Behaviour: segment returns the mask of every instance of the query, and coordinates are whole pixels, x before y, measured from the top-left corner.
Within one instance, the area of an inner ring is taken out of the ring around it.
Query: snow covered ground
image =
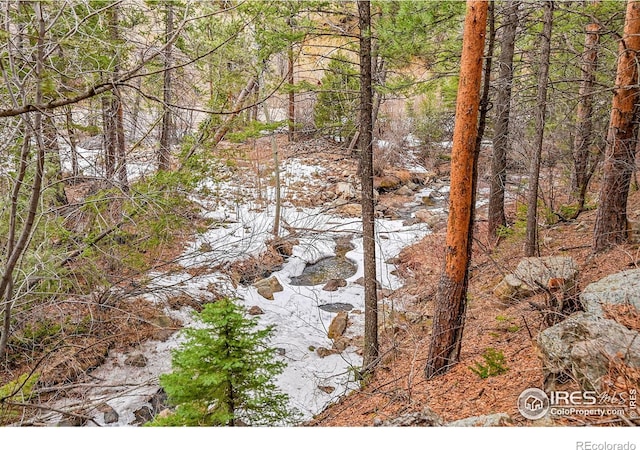
[[[164,287],[146,296],[151,301],[159,301],[164,297],[186,292],[195,298],[208,295],[207,287],[211,284],[239,298],[247,309],[255,305],[263,310],[265,314],[258,316],[260,326],[275,325],[275,333],[271,345],[281,350],[281,357],[288,365],[278,380],[279,387],[290,396],[290,405],[299,411],[305,420],[320,412],[329,404],[356,387],[351,369],[361,365],[361,358],[352,345],[341,353],[322,358],[313,350],[322,347],[331,348],[332,342],[327,336],[327,328],[336,314],[317,308],[322,304],[339,302],[353,305],[346,337],[354,337],[363,335],[364,288],[354,282],[363,275],[361,224],[359,219],[337,217],[323,212],[318,208],[283,207],[282,216],[289,226],[307,231],[302,234],[290,257],[279,271],[273,273],[284,288],[282,292],[275,292],[273,300],[267,300],[253,287],[234,286],[229,279],[219,273],[191,276],[185,269],[202,266],[212,267],[223,262],[258,254],[265,249],[265,240],[270,240],[275,208],[259,209],[250,195],[244,195],[241,202],[233,194],[240,188],[231,181],[209,186],[220,194],[215,199],[207,198],[199,199],[208,217],[216,220],[217,225],[197,236],[179,260],[186,272],[171,275],[151,274],[150,287]],[[179,345],[181,334],[177,333],[164,342],[146,342],[135,351],[144,355],[148,363],[143,367],[133,367],[124,363],[128,355],[112,352],[104,364],[91,373],[96,385],[82,387],[82,396],[94,403],[102,399],[118,413],[120,419],[109,426],[123,426],[131,424],[135,419],[134,412],[147,403],[150,397],[158,388],[157,375],[170,371],[170,350]],[[351,235],[354,248],[345,255],[358,265],[356,273],[347,279],[347,285],[334,292],[322,291],[323,284],[315,286],[294,286],[290,284],[291,278],[301,274],[306,265],[334,254],[336,235]],[[403,283],[392,273],[394,266],[385,262],[429,232],[427,225],[420,223],[405,227],[401,221],[378,219],[376,223],[378,280],[384,288],[397,289]],[[325,188],[323,178],[316,176],[324,169],[306,165],[291,159],[284,167],[286,180],[302,181],[305,189]],[[188,310],[175,311],[167,309],[166,313],[181,320],[186,325],[194,324]],[[104,426],[104,413],[97,412],[95,421]],[[69,400],[54,405],[61,408],[69,405]]]

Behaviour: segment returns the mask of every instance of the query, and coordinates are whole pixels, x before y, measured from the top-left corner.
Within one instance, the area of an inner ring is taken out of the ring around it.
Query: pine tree
[[[172,373],[160,375],[160,383],[167,393],[169,402],[176,406],[175,413],[163,418],[158,418],[150,424],[157,426],[232,426],[239,421],[252,426],[288,424],[295,420],[295,414],[287,408],[288,395],[280,392],[273,379],[283,371],[285,363],[274,360],[275,349],[267,347],[267,341],[273,332],[273,328],[256,329],[257,321],[244,316],[242,309],[231,299],[223,299],[214,303],[208,304],[195,316],[203,325],[198,327],[186,328],[182,331],[187,339],[172,355]]]

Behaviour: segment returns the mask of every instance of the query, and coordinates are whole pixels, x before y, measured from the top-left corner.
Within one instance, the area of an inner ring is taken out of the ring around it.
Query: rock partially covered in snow
[[[254,283],[253,285],[261,296],[269,300],[274,300],[274,293],[284,291],[282,286],[276,277],[268,277],[270,278],[260,280]]]
[[[327,333],[329,338],[334,340],[342,336],[345,331],[347,327],[348,321],[348,313],[345,311],[340,311],[332,321],[330,325]]]
[[[336,291],[338,288],[347,286],[347,283],[345,279],[335,278],[336,279],[331,279],[327,281],[327,283],[321,288],[325,291]]]
[[[249,307],[248,314],[251,315],[260,315],[264,314],[264,312],[259,306],[255,305],[250,308]]]
[[[358,198],[358,194],[355,188],[352,183],[344,182],[338,182],[334,187],[334,191],[336,195],[340,198],[347,199],[347,200],[354,199]]]

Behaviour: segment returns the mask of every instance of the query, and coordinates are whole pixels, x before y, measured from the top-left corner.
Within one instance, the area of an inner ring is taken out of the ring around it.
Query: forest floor
[[[428,353],[431,327],[409,321],[381,332],[381,354],[386,355],[374,373],[363,383],[362,388],[330,406],[305,426],[372,426],[375,421],[391,419],[403,414],[418,412],[428,405],[446,421],[496,413],[507,413],[513,420],[513,426],[550,426],[619,425],[625,423],[618,417],[587,418],[570,416],[550,421],[545,419],[534,422],[524,418],[517,410],[517,399],[522,391],[532,387],[543,388],[543,370],[534,339],[545,327],[541,313],[528,302],[545,303],[544,293],[510,304],[499,301],[492,292],[504,275],[514,270],[524,255],[524,228],[496,244],[487,239],[486,206],[477,211],[468,293],[469,300],[463,338],[460,362],[447,373],[430,380],[425,380],[424,371]],[[640,247],[636,244],[620,245],[595,255],[591,250],[592,234],[596,210],[582,212],[577,219],[541,226],[539,232],[540,256],[560,255],[573,257],[579,265],[579,289],[610,274],[640,267]],[[405,275],[405,285],[393,293],[392,298],[412,299],[413,310],[424,317],[432,317],[434,300],[443,261],[445,229],[427,236],[420,242],[404,250],[399,257],[399,273]],[[482,379],[470,369],[478,363],[484,363],[482,355],[489,347],[504,353],[507,373]],[[640,192],[631,192],[628,206],[631,217],[640,214]],[[517,203],[507,204],[508,221],[513,224],[516,220]],[[570,383],[564,386],[579,389]]]
[[[514,232],[496,245],[488,240],[486,229],[486,206],[478,208],[469,283],[468,306],[460,362],[446,374],[427,381],[423,373],[428,353],[434,298],[442,266],[445,231],[441,226],[416,244],[404,249],[396,260],[397,273],[404,279],[404,286],[391,294],[390,301],[396,300],[421,320],[411,320],[408,314],[392,323],[382,323],[380,335],[382,360],[375,372],[362,383],[362,387],[333,404],[303,426],[372,426],[376,420],[385,420],[430,407],[448,421],[474,416],[503,412],[512,416],[514,426],[550,425],[542,421],[532,422],[523,418],[517,411],[517,398],[524,389],[543,386],[543,373],[534,338],[545,326],[541,314],[529,302],[545,303],[542,294],[509,305],[501,302],[491,293],[503,276],[513,270],[523,256],[524,229],[514,226]],[[181,327],[179,323],[170,321],[152,305],[141,300],[112,302],[109,298],[100,299],[100,293],[94,293],[91,298],[70,301],[41,308],[37,315],[55,320],[91,315],[90,329],[75,336],[59,335],[61,351],[45,355],[36,348],[30,358],[22,364],[0,371],[0,384],[33,369],[33,360],[42,362],[42,401],[51,392],[64,394],[65,386],[103,361],[108,351],[134,347],[150,339],[164,340]],[[575,220],[539,226],[540,256],[560,255],[573,257],[579,263],[579,288],[610,274],[640,265],[640,247],[636,244],[620,245],[599,254],[592,254],[591,243],[595,214],[594,210],[584,212]],[[321,176],[330,184],[344,180],[356,182],[357,163],[340,150],[320,141],[301,142],[291,149],[282,141],[282,161],[292,157],[307,164],[325,169]],[[262,138],[257,147],[245,146],[245,158],[238,162],[240,182],[250,184],[271,172],[271,148],[268,138]],[[483,361],[482,355],[489,347],[503,352],[507,373],[482,379],[469,368]],[[289,193],[296,193],[295,206],[306,207],[326,204],[321,191],[288,185]],[[158,250],[164,254],[148,255],[150,259],[173,260],[193,238],[191,230],[186,230],[169,245]],[[554,421],[555,425],[619,425],[621,419],[614,417],[591,419],[569,417]],[[519,222],[522,186],[513,182],[511,200],[506,207],[509,224]],[[631,217],[640,216],[640,192],[631,192],[628,208]],[[426,168],[442,181],[447,181],[447,164],[441,161]],[[402,200],[388,192],[380,196],[379,203],[392,205]],[[563,200],[556,189],[554,203],[559,206]],[[194,307],[199,306],[185,297],[175,297]],[[486,190],[486,179],[481,176],[479,188]],[[487,167],[485,153],[479,167]],[[393,164],[386,164],[389,171],[397,169]],[[236,270],[247,270],[240,263]],[[597,192],[597,183],[590,191]],[[136,290],[133,278],[131,290]]]

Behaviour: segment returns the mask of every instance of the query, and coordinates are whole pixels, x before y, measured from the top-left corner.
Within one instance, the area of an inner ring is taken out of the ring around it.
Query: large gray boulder
[[[491,427],[508,426],[513,424],[512,418],[506,413],[496,413],[487,415],[470,417],[450,422],[445,426],[452,427]]]
[[[430,407],[425,406],[422,411],[405,414],[391,419],[385,420],[378,418],[374,419],[373,426],[407,427],[431,427],[442,426],[445,424],[442,418],[434,411]]]
[[[610,275],[596,282],[589,284],[582,292],[580,296],[580,301],[585,311],[598,316],[603,316],[603,306],[610,305],[614,306],[619,305],[630,305],[634,306],[636,310],[640,311],[640,269],[633,269]]]
[[[545,379],[545,388],[553,390],[556,381],[568,376],[578,381],[584,390],[600,390],[602,377],[608,374],[611,362],[618,362],[634,368],[640,367],[640,333],[630,330],[616,321],[602,318],[592,314],[580,312],[538,334],[537,342],[542,360]]]
[[[546,257],[533,257],[523,258],[519,263],[515,271],[511,274],[506,275],[502,281],[495,287],[493,292],[496,297],[503,301],[510,301],[525,298],[549,287],[552,279],[562,279],[564,291],[570,293],[575,289],[577,278],[579,272],[577,263],[573,258],[562,256],[548,256]]]

